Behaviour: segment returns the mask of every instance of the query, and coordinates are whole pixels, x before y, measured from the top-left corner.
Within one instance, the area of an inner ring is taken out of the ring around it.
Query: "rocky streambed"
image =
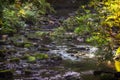
[[[45,36],[37,35],[35,35],[37,31],[30,32],[24,31],[25,32],[21,35],[19,34],[12,36],[14,37],[7,37],[9,38],[5,40],[1,40],[0,51],[0,79],[3,80],[94,80],[99,80],[98,78],[93,75],[93,71],[98,69],[97,62],[97,57],[95,54],[98,48],[88,45],[81,43],[77,43],[76,45],[76,40],[72,39],[71,40],[69,39],[64,38],[64,39],[53,41],[46,33]]]
[[[48,15],[46,19],[46,17],[41,17],[40,22],[38,21],[39,26],[35,26],[25,25],[23,29],[18,32],[18,34],[15,34],[11,36],[6,34],[0,36],[0,80],[100,80],[99,78],[94,76],[93,73],[94,70],[104,69],[110,69],[105,65],[99,66],[98,63],[97,56],[95,55],[98,48],[95,47],[87,44],[83,42],[82,38],[78,40],[79,37],[66,33],[62,35],[64,37],[60,38],[56,38],[52,39],[50,34],[54,33],[55,29],[56,28],[60,27],[61,23],[61,21],[65,19],[64,17],[53,17],[52,15]],[[56,35],[59,36],[61,35]]]

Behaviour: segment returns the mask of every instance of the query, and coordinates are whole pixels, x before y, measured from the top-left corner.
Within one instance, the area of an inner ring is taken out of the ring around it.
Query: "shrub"
[[[53,7],[52,9],[49,3],[48,3],[44,0],[31,0],[33,1],[25,0],[15,0],[11,1],[11,0],[10,1],[6,0],[6,2],[2,0],[1,2],[0,0],[0,27],[1,25],[0,30],[0,34],[8,34],[13,33],[11,34],[18,32],[20,29],[21,28],[25,26],[25,24],[34,25],[35,25],[38,18],[45,14],[49,11],[53,11]],[[2,3],[4,4],[1,4]]]

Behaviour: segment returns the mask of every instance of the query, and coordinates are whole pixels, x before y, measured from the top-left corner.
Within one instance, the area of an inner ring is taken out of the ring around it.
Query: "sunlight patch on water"
[[[78,48],[82,49],[80,48],[86,49],[81,51],[82,50],[79,51],[78,49],[78,53],[67,53],[67,50],[70,48],[67,46],[57,46],[57,49],[55,50],[50,50],[50,53],[57,54],[57,55],[62,57],[64,59],[76,60],[79,61],[84,58],[94,58],[95,56],[95,52],[99,49],[97,48],[92,46],[86,45],[75,45],[75,48],[80,49]]]

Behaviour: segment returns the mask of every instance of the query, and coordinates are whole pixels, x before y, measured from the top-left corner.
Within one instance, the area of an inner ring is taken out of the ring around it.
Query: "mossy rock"
[[[27,60],[30,55],[28,54],[30,53],[24,53],[24,55],[20,58],[23,60]]]
[[[25,75],[29,75],[33,73],[32,72],[31,70],[24,70],[25,74]]]
[[[48,32],[38,31],[35,33],[38,37],[39,35],[41,38],[47,36],[48,34]]]
[[[35,34],[39,37],[41,38],[42,42],[42,43],[47,44],[51,43],[52,41],[51,37],[50,36],[49,32],[37,31]]]
[[[15,80],[13,78],[13,71],[11,70],[1,70],[0,73],[0,80],[9,80],[7,79],[11,80]]]
[[[28,62],[35,62],[36,61],[36,57],[32,56],[28,56],[27,60],[28,58]]]
[[[34,45],[31,44],[33,43],[25,42],[18,42],[14,43],[15,45],[15,46],[19,47],[23,47],[28,48]]]
[[[25,48],[29,48],[33,46],[31,43],[25,43],[24,46]]]
[[[47,44],[51,43],[52,42],[52,38],[48,36],[46,36],[42,38],[42,43]]]
[[[10,59],[10,62],[20,62],[20,59],[18,58],[14,58]]]
[[[50,57],[46,54],[44,53],[38,53],[40,54],[36,54],[35,57],[38,59],[42,59],[40,60],[47,59]]]
[[[13,44],[18,47],[24,47],[24,43],[16,42]]]
[[[5,49],[0,49],[0,53],[6,53],[8,51]]]
[[[6,52],[10,54],[17,53],[17,50],[13,49],[11,49]]]

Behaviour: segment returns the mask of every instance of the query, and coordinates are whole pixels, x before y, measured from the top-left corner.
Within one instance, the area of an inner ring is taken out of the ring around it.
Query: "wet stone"
[[[19,64],[20,60],[19,58],[13,58],[9,60],[11,61],[9,62],[18,62]]]
[[[42,39],[32,37],[28,37],[27,39],[33,41],[38,41]]]
[[[14,74],[14,75],[18,76],[16,75],[21,75],[22,73],[22,71],[18,70],[16,70]]]
[[[71,48],[71,50],[83,51],[89,50],[89,48],[83,47],[73,47],[75,48]]]
[[[70,49],[65,52],[69,53],[77,53],[79,51]]]
[[[67,72],[63,75],[65,79],[66,80],[81,80],[80,75],[80,73],[76,72]]]
[[[6,50],[4,49],[5,50],[0,50],[0,61],[3,61],[5,59],[6,55]]]
[[[24,43],[20,42],[17,42],[13,44],[17,47],[24,47]]]
[[[39,43],[38,45],[35,41],[33,44],[33,46],[37,48],[38,46],[39,48]]]
[[[53,56],[49,59],[56,61],[61,61],[62,59],[62,57],[58,56]]]
[[[30,70],[26,70],[24,71],[25,75],[31,75],[32,73],[32,71]]]
[[[5,45],[6,43],[6,41],[0,40],[0,45]]]
[[[49,51],[49,48],[41,47],[37,49],[40,51]]]
[[[18,52],[14,49],[11,49],[6,52],[9,54],[13,54]]]
[[[47,44],[51,43],[52,41],[52,39],[48,36],[44,36],[46,37],[42,38],[42,43]]]

